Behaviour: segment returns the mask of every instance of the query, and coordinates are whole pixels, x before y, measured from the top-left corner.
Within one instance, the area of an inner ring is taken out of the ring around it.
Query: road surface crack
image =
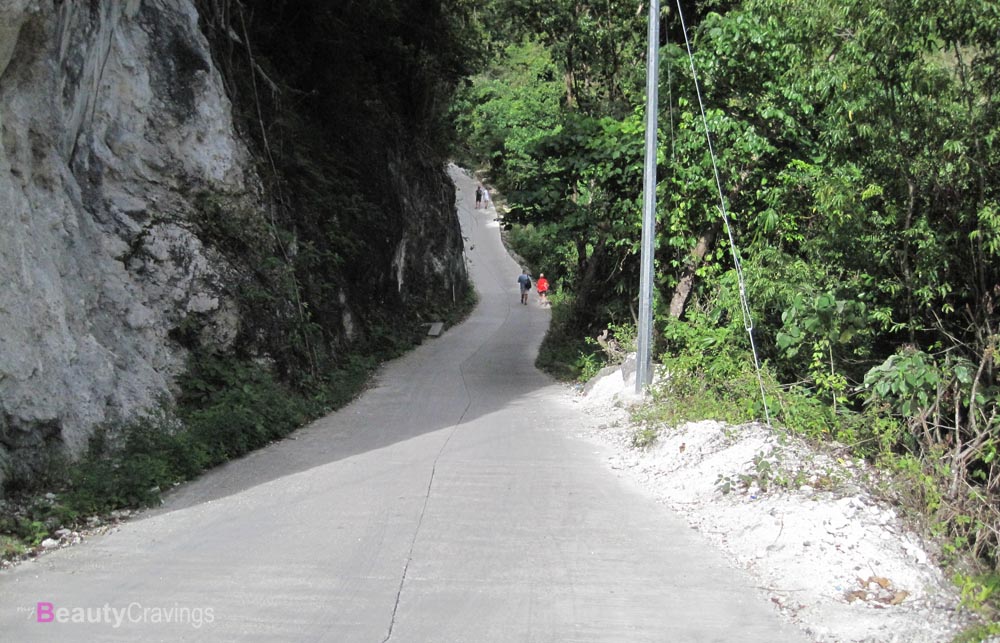
[[[381,643],[388,643],[392,637],[396,622],[397,614],[402,593],[406,582],[408,570],[413,558],[414,549],[419,535],[431,494],[438,463],[448,444],[458,428],[463,423],[471,405],[471,397],[468,393],[468,388],[464,373],[460,365],[463,385],[468,401],[467,405],[447,436],[433,462],[420,514],[409,548],[406,561],[404,565],[399,586],[397,590],[387,635]]]

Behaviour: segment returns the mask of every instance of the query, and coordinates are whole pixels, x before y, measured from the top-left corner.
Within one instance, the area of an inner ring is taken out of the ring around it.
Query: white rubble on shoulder
[[[634,358],[619,367],[610,367],[588,382],[576,399],[595,421],[587,436],[614,448],[607,464],[683,517],[696,530],[755,578],[761,590],[783,616],[796,623],[818,643],[846,641],[928,643],[950,640],[971,621],[959,607],[959,594],[934,563],[933,547],[906,526],[894,509],[868,490],[877,477],[867,463],[832,449],[824,452],[794,436],[759,423],[731,426],[715,421],[691,422],[678,427],[656,426],[655,439],[635,439],[650,427],[632,425],[630,408],[645,402],[634,393]]]

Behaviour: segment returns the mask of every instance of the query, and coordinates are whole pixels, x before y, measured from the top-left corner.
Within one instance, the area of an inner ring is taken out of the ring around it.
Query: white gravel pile
[[[950,640],[970,621],[959,609],[957,591],[936,566],[927,546],[917,534],[907,529],[894,511],[866,490],[873,473],[866,464],[815,451],[800,440],[779,433],[763,425],[728,426],[712,421],[690,423],[677,428],[657,427],[657,440],[642,449],[632,445],[635,434],[642,429],[631,424],[626,406],[635,403],[634,381],[613,370],[594,379],[577,399],[598,423],[587,435],[615,448],[608,464],[685,518],[690,524],[757,580],[759,587],[783,615],[797,624],[818,643],[879,642],[936,643]]]

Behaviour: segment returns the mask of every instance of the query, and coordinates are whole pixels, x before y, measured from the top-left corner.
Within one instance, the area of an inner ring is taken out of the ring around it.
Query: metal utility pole
[[[660,0],[650,0],[649,13],[647,65],[647,92],[643,197],[643,213],[641,249],[640,297],[637,336],[637,354],[636,393],[641,395],[652,382],[652,359],[651,352],[653,312],[652,308],[656,198],[657,124],[658,94],[659,36]]]

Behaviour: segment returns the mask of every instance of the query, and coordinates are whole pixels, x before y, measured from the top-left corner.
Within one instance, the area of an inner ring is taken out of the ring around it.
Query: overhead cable
[[[691,46],[680,0],[677,0],[677,7],[689,59],[699,106],[712,163],[713,172],[720,202],[718,207],[724,223],[730,245],[734,267],[737,278],[740,301],[744,324],[749,337],[755,371],[760,391],[766,423],[771,427],[771,422],[765,389],[753,333],[754,328],[752,316],[746,291],[741,259],[734,237],[732,226],[728,215],[714,148],[712,142],[701,91]]]

